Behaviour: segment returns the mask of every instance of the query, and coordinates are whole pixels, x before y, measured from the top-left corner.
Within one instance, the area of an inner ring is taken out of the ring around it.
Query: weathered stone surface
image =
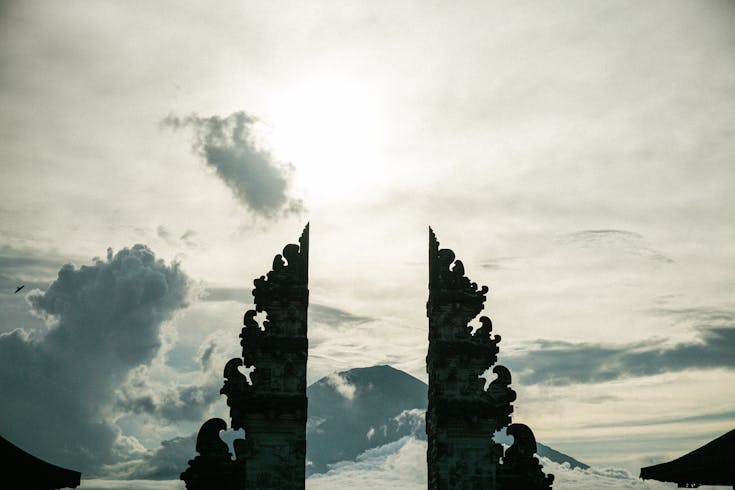
[[[274,258],[272,270],[266,275],[255,279],[253,292],[255,309],[245,312],[241,334],[242,357],[232,359],[226,363],[224,370],[225,381],[220,393],[225,395],[230,408],[231,428],[245,430],[246,438],[235,442],[239,472],[229,477],[241,479],[233,488],[282,489],[304,489],[305,469],[307,405],[306,390],[306,366],[308,350],[307,328],[308,290],[308,258],[309,226],[307,225],[297,244],[289,244]],[[190,468],[180,476],[188,485],[211,478],[216,464],[213,456],[198,462],[196,458],[190,462]],[[260,325],[255,316],[263,311],[267,318]],[[216,484],[205,488],[231,488]],[[249,377],[242,373],[241,367],[250,372]]]
[[[492,335],[492,322],[486,315],[479,318],[480,325],[474,330],[470,323],[482,311],[488,289],[485,285],[480,287],[465,276],[464,266],[450,249],[441,249],[434,233],[430,228],[429,245],[429,298],[427,304],[427,316],[429,320],[429,351],[426,359],[429,382],[429,401],[426,415],[428,479],[428,489],[505,489],[499,478],[504,448],[492,441],[493,433],[511,424],[512,404],[517,395],[510,386],[512,374],[504,366],[496,365],[500,335]],[[480,377],[491,368],[496,377],[486,389],[486,379]]]

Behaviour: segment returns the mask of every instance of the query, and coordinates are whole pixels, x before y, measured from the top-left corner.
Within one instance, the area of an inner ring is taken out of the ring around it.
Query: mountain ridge
[[[309,401],[309,416],[307,424],[307,475],[326,472],[330,466],[340,461],[353,460],[364,451],[395,441],[407,435],[422,440],[426,439],[424,414],[428,403],[428,385],[410,374],[383,363],[375,366],[356,368],[330,374],[311,384],[306,390]],[[573,468],[577,467],[585,469],[590,467],[572,457],[538,442],[538,455],[560,464],[567,463]],[[497,442],[509,444],[512,438],[499,433],[496,437]]]

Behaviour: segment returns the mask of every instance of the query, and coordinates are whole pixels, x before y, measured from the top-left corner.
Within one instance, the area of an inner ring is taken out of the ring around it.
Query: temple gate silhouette
[[[496,364],[500,335],[492,335],[492,321],[486,316],[479,317],[480,325],[474,332],[470,322],[482,311],[488,289],[468,280],[463,265],[450,249],[441,249],[434,233],[429,229],[429,295],[427,306],[429,325],[429,348],[426,360],[429,379],[428,409],[426,414],[428,485],[429,490],[550,490],[554,475],[545,475],[536,456],[536,442],[531,429],[524,425],[511,423],[512,404],[517,394],[510,388],[511,376],[509,369]],[[305,484],[307,399],[306,392],[309,228],[308,223],[297,244],[289,244],[274,258],[272,270],[254,281],[255,309],[245,312],[241,335],[242,356],[228,361],[224,369],[225,381],[220,393],[226,395],[233,429],[245,429],[245,439],[234,440],[234,459],[219,435],[228,425],[219,417],[206,421],[200,429],[196,444],[197,455],[181,475],[188,490],[303,489]],[[492,439],[495,432],[503,428],[515,439],[507,450]],[[480,377],[491,367],[497,378],[490,382]],[[260,311],[268,314],[261,326],[255,317]],[[249,376],[242,372],[241,367],[251,371]]]
[[[297,244],[289,244],[274,258],[272,269],[267,275],[255,279],[253,292],[255,309],[245,312],[241,335],[242,357],[229,360],[224,369],[225,381],[220,393],[226,395],[233,429],[245,429],[245,439],[234,440],[235,460],[231,458],[227,445],[220,438],[218,434],[228,426],[222,419],[209,419],[200,429],[196,446],[199,455],[189,462],[189,468],[180,475],[189,490],[237,489],[250,488],[284,490],[304,488],[305,471],[307,403],[306,390],[306,366],[308,351],[307,327],[309,227],[308,223]],[[261,326],[255,317],[260,312],[266,312],[267,318]],[[247,378],[238,368],[255,366]]]
[[[500,335],[492,335],[492,321],[486,316],[479,317],[480,326],[474,330],[470,323],[483,309],[488,287],[479,286],[466,277],[463,264],[450,249],[440,249],[436,234],[429,228],[429,297],[427,303],[427,315],[429,322],[429,346],[426,363],[429,380],[429,400],[426,414],[428,485],[430,490],[463,489],[541,490],[551,488],[554,475],[546,475],[534,454],[537,450],[535,438],[530,428],[522,424],[511,424],[512,403],[516,398],[516,392],[510,388],[511,374],[505,366],[496,365]],[[515,441],[504,453],[503,447],[492,439],[495,432],[505,427]],[[487,380],[480,377],[491,367],[496,377],[486,388]]]

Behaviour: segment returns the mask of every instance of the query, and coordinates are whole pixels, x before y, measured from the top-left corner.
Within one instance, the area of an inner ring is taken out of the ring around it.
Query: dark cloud
[[[195,142],[192,148],[216,173],[233,192],[240,202],[256,214],[268,218],[275,218],[280,214],[300,213],[304,209],[301,201],[288,196],[289,179],[293,170],[292,165],[277,162],[270,153],[254,144],[252,136],[253,125],[257,120],[244,112],[240,111],[223,118],[218,116],[202,117],[195,114],[185,117],[168,116],[162,125],[176,129],[189,126],[195,130]]]
[[[160,447],[145,454],[143,458],[108,466],[105,473],[110,476],[127,480],[131,479],[152,480],[178,480],[180,473],[186,469],[188,460],[192,459],[195,455],[196,438],[197,433],[162,441]]]
[[[177,264],[167,265],[142,244],[114,253],[109,249],[106,260],[96,260],[93,265],[77,268],[69,264],[62,266],[55,281],[44,291],[29,295],[29,300],[36,314],[46,317],[51,327],[47,332],[30,334],[21,328],[0,336],[0,390],[4,396],[0,407],[0,434],[48,461],[89,473],[121,456],[127,450],[117,430],[105,417],[117,385],[124,380],[130,370],[153,359],[161,344],[160,327],[176,310],[185,306],[188,280]]]
[[[585,343],[574,343],[544,340],[536,342],[534,349],[507,358],[507,364],[524,384],[546,383],[560,385],[602,382],[628,377],[647,376],[690,369],[711,369],[718,368],[735,369],[735,327],[721,327],[699,328],[699,340],[692,342],[663,347],[661,341],[654,339],[634,344],[612,345]]]
[[[135,479],[146,480],[178,480],[180,474],[188,467],[188,461],[196,455],[195,449],[197,432],[187,436],[177,437],[167,440],[163,440],[158,448],[147,452],[142,458],[110,466],[107,469],[110,476],[131,480]],[[220,437],[228,446],[231,454],[235,454],[232,440],[245,437],[243,430],[235,431],[230,429],[220,433]]]
[[[37,288],[44,288],[48,286],[49,282],[23,281],[0,275],[0,334],[9,332],[18,328],[23,328],[29,331],[44,329],[45,323],[42,319],[35,315],[31,314],[26,298],[29,293]],[[16,294],[14,292],[17,286],[25,284],[25,288]]]
[[[135,479],[178,479],[180,473],[186,469],[188,460],[192,459],[196,454],[194,450],[196,438],[196,433],[186,437],[178,437],[168,440],[161,441],[161,447],[151,453],[151,455],[145,459],[144,463],[137,467],[129,477]]]
[[[211,379],[204,383],[200,384],[181,385],[175,384],[162,385],[151,380],[146,366],[140,366],[131,372],[126,381],[116,392],[115,408],[126,413],[151,415],[156,417],[167,424],[182,421],[201,421],[204,413],[213,402],[220,398],[219,389],[222,383],[220,379]]]

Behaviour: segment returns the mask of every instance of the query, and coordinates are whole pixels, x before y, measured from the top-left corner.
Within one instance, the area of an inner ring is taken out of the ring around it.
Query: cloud
[[[399,440],[364,452],[353,461],[345,461],[332,465],[327,473],[314,475],[307,479],[305,487],[309,490],[322,490],[354,487],[370,489],[396,488],[415,489],[426,488],[426,441],[407,436]],[[671,486],[663,483],[641,480],[626,470],[619,468],[570,468],[569,463],[557,464],[543,457],[539,457],[545,472],[555,474],[554,488],[567,490],[614,489],[664,490]]]
[[[184,482],[179,480],[121,480],[99,479],[83,479],[78,489],[81,490],[184,490],[185,486]]]
[[[196,233],[194,230],[188,229],[183,232],[177,239],[176,234],[172,230],[162,225],[158,225],[155,231],[156,236],[169,245],[176,246],[182,244],[190,248],[196,247],[198,245],[194,240]],[[141,232],[145,233],[144,228]]]
[[[719,327],[735,326],[735,311],[725,308],[701,306],[700,307],[670,308],[661,307],[651,310],[655,313],[669,318],[676,322],[687,322],[696,326],[700,327],[721,326]]]
[[[307,479],[307,490],[321,490],[343,488],[354,486],[361,488],[426,488],[426,442],[408,436],[399,440],[364,452],[353,461],[344,461],[331,466],[330,470],[324,474],[314,475]],[[554,488],[587,490],[591,488],[624,489],[659,489],[669,488],[664,484],[653,482],[644,482],[625,470],[617,468],[590,469],[570,468],[568,464],[557,464],[541,456],[540,461],[544,467],[544,471],[555,475]]]
[[[631,344],[614,345],[543,340],[535,342],[533,349],[507,357],[507,363],[524,384],[546,383],[560,385],[603,382],[629,377],[650,376],[667,372],[675,372],[690,369],[713,369],[718,368],[735,369],[735,327],[700,327],[698,340],[666,346],[658,338]]]
[[[171,241],[171,232],[164,227],[163,225],[159,225],[156,230],[157,236],[167,241]]]
[[[53,253],[48,252],[44,253],[28,248],[16,248],[8,246],[0,246],[0,276],[6,276],[10,278],[29,281],[49,279],[53,277],[60,266],[69,259],[64,259]]]
[[[312,302],[309,305],[309,318],[310,326],[317,324],[334,328],[348,326],[352,326],[374,320],[373,318],[357,315],[343,309]],[[252,288],[207,287],[204,291],[201,300],[213,302],[224,301],[235,301],[247,305],[252,304]]]
[[[672,259],[666,256],[661,252],[654,249],[649,246],[643,236],[637,233],[625,230],[609,229],[598,229],[594,230],[583,230],[567,234],[557,238],[555,241],[558,244],[594,249],[601,251],[615,252],[642,257],[654,261],[664,263],[674,263]]]
[[[508,264],[520,259],[517,257],[496,257],[487,259],[479,265],[484,269],[493,270],[500,270],[508,267]]]
[[[155,417],[166,426],[183,421],[202,422],[208,409],[221,398],[219,391],[223,382],[222,376],[223,360],[232,356],[232,338],[225,332],[217,329],[202,340],[195,355],[195,361],[201,370],[188,372],[183,379],[170,379],[177,374],[175,369],[161,363],[168,358],[168,353],[162,349],[152,366],[140,365],[130,371],[125,380],[115,391],[115,410],[125,414],[143,414]]]
[[[152,379],[147,366],[141,365],[131,371],[125,383],[116,391],[115,408],[125,413],[154,415],[166,423],[185,421],[200,421],[208,407],[219,398],[219,388],[222,383],[220,379],[214,378],[204,383],[182,384],[165,384]]]
[[[162,441],[159,447],[152,451],[148,451],[143,457],[111,465],[105,467],[105,477],[128,480],[154,480],[177,479],[187,466],[187,462],[195,456],[196,436],[198,434],[194,433],[188,436],[174,438]]]
[[[327,490],[348,488],[375,489],[396,488],[417,490],[426,488],[426,441],[407,436],[395,441],[363,452],[353,460],[344,461],[331,465],[327,473],[311,475],[306,481],[306,490]],[[611,467],[601,468],[570,468],[569,463],[557,464],[544,457],[539,457],[545,472],[555,474],[554,488],[569,490],[605,489],[614,490],[664,490],[671,488],[669,484],[640,479],[624,469]],[[168,472],[177,471],[176,464],[181,464],[182,459],[191,458],[190,452],[194,442],[194,435],[163,442],[162,446],[150,460],[150,477],[136,476],[134,478],[153,478],[157,475],[165,475],[159,469],[168,467]],[[140,489],[153,490],[184,489],[181,480],[138,480],[82,480],[81,490],[105,490]],[[140,467],[141,473],[130,473],[140,475],[146,472]]]
[[[130,370],[153,359],[161,346],[161,326],[178,310],[187,304],[188,279],[175,263],[168,266],[143,244],[114,253],[109,248],[106,260],[97,259],[93,265],[77,268],[69,264],[60,268],[57,279],[45,290],[28,296],[35,313],[44,317],[50,326],[47,331],[30,333],[19,328],[0,336],[0,390],[3,394],[3,402],[0,406],[0,431],[5,437],[43,459],[87,473],[140,449],[133,440],[125,438],[107,418],[115,387],[123,381]]]
[[[393,419],[397,425],[397,429],[401,429],[401,427],[407,428],[414,437],[422,438],[426,438],[425,429],[425,416],[426,410],[416,408],[412,409],[404,410]]]
[[[735,410],[727,410],[682,417],[659,417],[648,419],[639,419],[631,421],[615,421],[614,423],[606,422],[587,424],[580,426],[580,428],[619,427],[635,427],[657,425],[666,425],[676,423],[688,422],[717,421],[731,421],[735,420]]]
[[[196,242],[194,240],[195,235],[196,237],[196,233],[194,230],[188,229],[182,234],[179,238],[183,243],[189,247],[194,247],[196,246]]]
[[[632,489],[649,490],[662,490],[671,489],[669,484],[652,481],[643,481],[623,468],[596,468],[592,467],[587,469],[576,468],[572,469],[568,463],[560,464],[555,463],[546,458],[542,457],[539,459],[543,466],[546,473],[554,474],[554,488],[569,490],[607,489],[614,490]]]
[[[351,487],[365,489],[383,489],[388,488],[417,489],[426,488],[426,443],[407,436],[391,443],[365,451],[353,461],[344,461],[330,466],[330,470],[323,474],[314,475],[306,480],[306,489],[311,490],[341,489]]]
[[[253,125],[257,120],[241,110],[223,118],[218,116],[202,117],[195,114],[185,117],[168,116],[163,122],[164,126],[173,128],[192,127],[195,131],[194,152],[204,159],[207,165],[215,170],[216,174],[230,189],[242,204],[256,214],[266,218],[275,218],[281,213],[285,214],[298,213],[304,210],[303,202],[288,195],[289,182],[293,168],[290,164],[286,164],[276,161],[269,152],[257,146],[253,140]]]
[[[341,395],[345,398],[349,400],[353,400],[355,396],[357,388],[353,385],[346,379],[338,373],[332,373],[326,377],[327,384],[332,387]]]
[[[202,301],[210,301],[214,302],[227,301],[233,301],[245,304],[252,304],[253,301],[252,296],[252,288],[207,288],[202,296]]]
[[[372,318],[355,315],[344,310],[320,304],[309,304],[309,311],[310,321],[316,322],[333,326],[340,326],[346,324],[358,324],[372,320]]]

